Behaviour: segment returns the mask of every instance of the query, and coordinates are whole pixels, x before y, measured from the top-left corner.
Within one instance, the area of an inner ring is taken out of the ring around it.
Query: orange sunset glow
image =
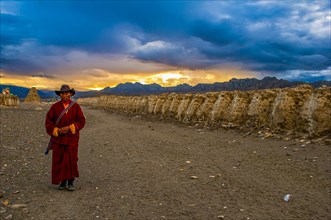
[[[189,84],[193,86],[199,83],[207,83],[222,82],[230,80],[232,78],[246,78],[253,77],[253,75],[245,71],[231,69],[224,71],[219,71],[213,70],[209,71],[203,70],[197,71],[187,70],[183,70],[164,72],[153,74],[117,74],[104,71],[99,71],[100,75],[93,74],[86,74],[78,77],[72,73],[62,77],[51,78],[34,76],[22,76],[2,73],[1,84],[15,85],[29,88],[34,87],[45,90],[53,90],[58,88],[60,84],[67,83],[73,87],[80,91],[93,90],[101,90],[106,87],[114,87],[120,83],[129,82],[139,82],[143,84],[149,84],[156,83],[162,86],[167,87],[174,86],[185,83]],[[230,74],[234,72],[237,74]],[[90,72],[96,72],[95,70]]]

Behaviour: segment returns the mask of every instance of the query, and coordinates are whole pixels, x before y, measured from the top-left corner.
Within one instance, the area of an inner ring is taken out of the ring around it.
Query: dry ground
[[[27,108],[2,108],[0,116],[1,120],[0,171],[0,219],[10,218],[17,219],[194,219],[331,219],[331,147],[322,142],[312,143],[279,140],[270,138],[262,139],[254,135],[245,135],[233,130],[209,130],[171,122],[163,122],[135,116],[116,114],[99,110],[83,108],[87,118],[87,125],[81,132],[79,155],[79,168],[81,176],[76,182],[76,192],[59,191],[56,186],[50,184],[51,155],[45,157],[43,153],[49,138],[45,133],[44,119],[49,106],[42,106],[43,110],[37,110],[33,107]],[[282,200],[285,194],[291,194],[289,202]],[[14,209],[14,204],[24,204],[24,207]]]

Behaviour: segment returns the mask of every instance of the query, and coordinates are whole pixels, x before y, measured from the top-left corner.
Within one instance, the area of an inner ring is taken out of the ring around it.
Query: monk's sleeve
[[[48,112],[46,116],[45,125],[47,133],[52,136],[58,136],[58,129],[55,125],[56,115],[55,116],[54,106],[52,106]]]
[[[75,103],[77,104],[77,112],[76,119],[74,123],[75,127],[75,131],[78,131],[82,129],[85,125],[86,120],[84,115],[79,105],[80,104]]]

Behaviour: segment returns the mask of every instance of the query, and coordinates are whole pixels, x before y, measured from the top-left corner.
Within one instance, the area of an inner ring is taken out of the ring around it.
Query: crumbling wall
[[[142,96],[106,96],[90,98],[81,98],[77,101],[83,105],[117,111],[122,111],[137,114],[143,114],[156,116],[162,119],[172,118],[185,123],[194,123],[199,122],[211,126],[220,126],[229,125],[229,127],[266,128],[278,132],[290,131],[304,133],[310,136],[319,136],[331,133],[331,87],[324,87],[315,89],[308,85],[302,85],[294,88],[248,91],[247,92],[239,91],[229,92],[225,91],[200,94],[178,94],[174,93],[158,95]]]
[[[0,105],[6,106],[17,107],[19,104],[19,100],[18,96],[10,94],[5,95],[1,94],[0,95]]]

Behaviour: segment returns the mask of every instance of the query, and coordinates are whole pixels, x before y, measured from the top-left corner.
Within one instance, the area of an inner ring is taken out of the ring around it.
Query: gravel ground
[[[324,141],[292,140],[288,141],[270,138],[261,139],[256,135],[244,135],[238,131],[221,129],[211,130],[172,122],[158,121],[137,116],[117,114],[93,109],[83,108],[87,121],[86,127],[81,132],[79,155],[79,168],[81,177],[76,181],[76,192],[60,191],[50,183],[51,155],[44,156],[43,153],[49,139],[44,128],[44,119],[49,106],[43,105],[38,108],[31,106],[22,106],[18,108],[1,108],[0,181],[0,219],[164,219],[331,219],[331,147]],[[290,194],[289,201],[284,201],[285,194]]]

